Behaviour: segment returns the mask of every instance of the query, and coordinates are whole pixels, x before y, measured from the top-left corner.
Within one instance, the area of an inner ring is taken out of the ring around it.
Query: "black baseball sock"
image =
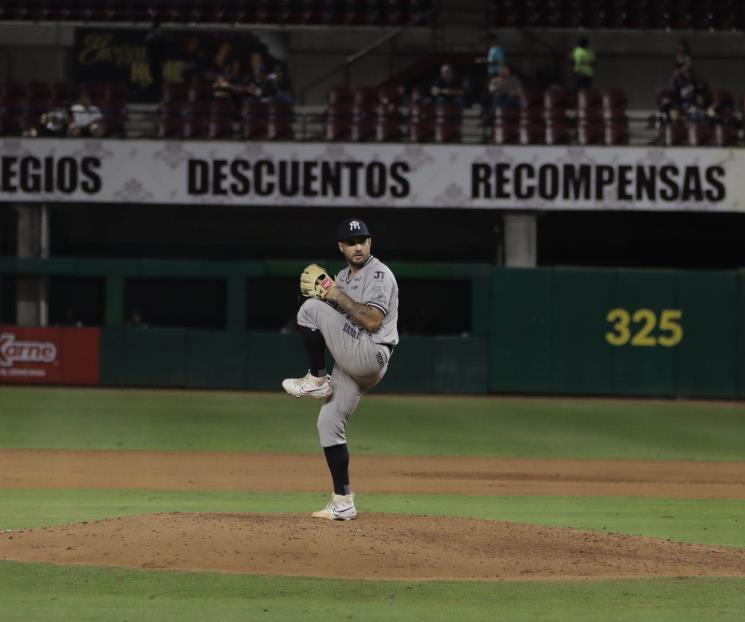
[[[348,495],[351,491],[351,487],[349,481],[349,474],[348,470],[349,464],[349,455],[346,443],[329,447],[324,447],[324,451],[327,463],[332,476],[334,488],[334,492],[339,495]]]
[[[325,362],[325,357],[326,345],[322,334],[319,330],[313,329],[303,326],[298,326],[300,334],[302,335],[304,345],[309,361],[309,367],[311,374],[317,377],[322,377],[326,375]]]

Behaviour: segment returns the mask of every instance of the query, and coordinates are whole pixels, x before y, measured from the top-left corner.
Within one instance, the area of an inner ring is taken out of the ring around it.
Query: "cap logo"
[[[350,231],[359,230],[360,230],[360,225],[358,221],[354,220],[349,223],[349,227]]]

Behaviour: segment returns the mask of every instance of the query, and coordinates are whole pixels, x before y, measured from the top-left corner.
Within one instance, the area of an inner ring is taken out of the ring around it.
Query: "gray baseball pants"
[[[327,447],[347,443],[346,430],[348,421],[363,394],[373,388],[385,375],[390,355],[388,348],[373,342],[368,333],[360,329],[339,312],[326,303],[316,299],[308,299],[301,307],[297,315],[298,325],[320,331],[335,361],[332,377],[333,394],[324,402],[318,417],[317,426],[321,447]]]

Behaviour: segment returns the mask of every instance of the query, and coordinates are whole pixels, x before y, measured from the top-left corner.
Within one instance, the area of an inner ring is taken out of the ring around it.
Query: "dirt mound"
[[[123,518],[45,528],[0,533],[0,560],[10,560],[159,569],[367,579],[462,579],[485,580],[524,579],[562,579],[651,576],[745,576],[745,550],[687,544],[641,537],[473,519],[364,513],[356,522],[331,522],[293,514],[206,514],[170,513]]]
[[[646,461],[636,460],[543,460],[496,458],[354,455],[351,464],[351,475],[355,489],[362,492],[482,495],[535,495],[618,496],[717,499],[745,499],[745,462]],[[329,476],[322,452],[310,455],[221,453],[209,452],[90,451],[36,450],[0,450],[0,488],[83,488],[172,490],[326,491],[329,487]]]

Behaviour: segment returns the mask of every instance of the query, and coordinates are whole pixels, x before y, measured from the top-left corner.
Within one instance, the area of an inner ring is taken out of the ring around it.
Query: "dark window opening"
[[[174,327],[216,329],[224,329],[226,325],[226,284],[224,279],[166,278],[130,278],[125,283],[125,324],[155,327]]]
[[[105,306],[105,279],[100,277],[51,276],[48,280],[49,326],[100,326],[104,324]]]

